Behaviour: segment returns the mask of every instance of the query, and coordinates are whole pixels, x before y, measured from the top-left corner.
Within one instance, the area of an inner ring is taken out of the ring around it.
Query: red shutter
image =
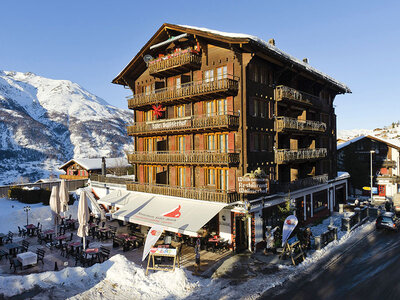
[[[143,120],[143,112],[141,111],[136,111],[136,122],[142,122]]]
[[[186,167],[186,180],[185,178],[186,183],[186,187],[191,187],[191,169],[190,167]]]
[[[202,71],[195,71],[194,74],[194,81],[202,81]]]
[[[236,173],[235,169],[231,168],[230,168],[228,172],[228,180],[229,182],[228,186],[229,190],[236,190]]]
[[[143,151],[143,138],[138,138],[138,151]]]
[[[234,75],[233,64],[233,62],[231,62],[227,64],[227,72],[229,78],[229,75]]]
[[[177,137],[173,136],[171,136],[169,137],[170,151],[175,151],[176,149],[175,142],[175,138]]]
[[[140,183],[144,183],[144,167],[143,165],[139,165],[139,176],[138,180]]]
[[[204,143],[204,135],[200,134],[196,135],[196,137],[198,140],[199,149],[197,150],[205,150]]]
[[[191,135],[186,135],[185,138],[185,150],[192,150],[192,148],[191,141],[192,143]]]
[[[233,102],[233,97],[231,96],[229,97],[227,97],[227,108],[228,112],[232,112],[234,111]]]
[[[168,78],[167,81],[168,87],[172,87],[174,84],[174,78],[170,77],[172,78]]]
[[[199,102],[195,103],[196,107],[196,112],[197,110],[196,114],[201,115],[203,114],[203,104],[202,102]]]
[[[229,132],[228,135],[228,152],[234,152],[235,150],[235,133],[233,132]]]
[[[176,171],[177,167],[176,166],[172,166],[171,168],[170,166],[170,179],[169,177],[170,181],[168,182],[170,182],[172,186],[176,186]]]
[[[199,169],[199,175],[198,182],[197,186],[200,187],[204,187],[205,183],[205,169],[201,167]]]

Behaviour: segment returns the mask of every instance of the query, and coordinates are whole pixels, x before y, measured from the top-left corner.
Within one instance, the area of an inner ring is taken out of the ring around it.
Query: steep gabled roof
[[[102,162],[102,158],[79,158],[75,159],[72,159],[67,162],[58,169],[62,169],[72,163],[75,163],[79,165],[85,169],[89,171],[94,170],[100,170],[101,168]],[[122,157],[118,158],[106,158],[106,168],[124,167],[128,167],[132,166],[128,163],[126,157]]]
[[[376,141],[381,142],[387,145],[400,151],[400,147],[389,142],[383,139],[376,137],[377,136],[367,135],[368,136],[361,135],[339,145],[337,145],[337,150],[343,149],[344,148],[356,142],[365,138],[368,138]]]
[[[161,42],[161,38],[166,31],[170,30],[177,32],[185,33],[230,44],[247,44],[259,47],[264,52],[275,57],[280,61],[289,62],[294,66],[331,84],[342,93],[352,93],[349,87],[320,71],[312,67],[308,64],[286,53],[274,46],[255,36],[237,33],[230,33],[204,28],[185,25],[177,25],[164,23],[159,29],[131,61],[112,82],[118,84],[127,85],[124,81],[123,77],[132,72],[132,68],[138,63],[142,65],[141,70],[144,71],[144,63],[142,58],[149,50],[151,45]],[[166,39],[165,34],[164,35],[164,40]]]

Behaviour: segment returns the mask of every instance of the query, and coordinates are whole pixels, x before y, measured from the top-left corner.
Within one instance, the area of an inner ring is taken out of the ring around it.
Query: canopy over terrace
[[[117,211],[112,214],[113,218],[132,223],[148,226],[159,225],[169,231],[176,232],[192,236],[197,236],[197,231],[223,209],[228,204],[215,202],[202,201],[184,198],[167,196],[155,194],[135,192],[130,192],[120,191],[117,197],[118,191],[116,191],[99,200],[98,202],[106,205],[120,207]]]

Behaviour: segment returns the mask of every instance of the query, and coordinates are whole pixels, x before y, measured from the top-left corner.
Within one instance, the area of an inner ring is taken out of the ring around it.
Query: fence
[[[8,195],[8,191],[13,187],[28,188],[32,188],[36,187],[42,189],[46,189],[51,190],[53,186],[58,186],[60,183],[60,181],[51,181],[53,182],[32,183],[20,184],[16,184],[4,186],[0,186],[0,197],[7,197]],[[78,180],[74,180],[66,181],[66,185],[69,192],[70,191],[75,190],[87,184],[87,179],[80,179]]]
[[[356,227],[360,225],[365,221],[368,219],[368,207],[358,208],[358,207],[354,209],[354,213],[346,217],[342,218],[342,224],[341,229],[344,231],[350,232],[352,230]]]
[[[331,242],[335,240],[337,240],[337,227],[333,226],[328,226],[328,230],[320,235],[321,236],[316,236],[314,237],[315,245],[316,250],[319,250],[323,248]]]

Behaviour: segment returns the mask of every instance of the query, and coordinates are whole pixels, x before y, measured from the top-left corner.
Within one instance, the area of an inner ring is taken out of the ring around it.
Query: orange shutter
[[[175,138],[177,137],[173,136],[169,136],[170,151],[175,151],[176,149],[175,142]]]
[[[186,187],[191,187],[191,169],[190,167],[186,167],[186,180],[185,178]]]
[[[136,122],[142,122],[143,120],[143,112],[141,111],[136,111]]]
[[[228,135],[228,152],[234,152],[235,148],[235,133],[233,132],[229,132]]]
[[[139,165],[139,176],[138,180],[140,183],[144,183],[144,167],[143,165]]]
[[[143,151],[143,138],[138,138],[138,151]]]
[[[205,183],[205,169],[202,167],[200,167],[199,170],[199,175],[198,182],[197,186],[200,187],[204,187]]]
[[[228,112],[232,112],[234,111],[233,102],[233,97],[231,96],[229,97],[227,97],[227,108]]]
[[[170,182],[172,186],[176,186],[176,171],[177,167],[176,166],[172,166],[171,168],[170,166],[170,176],[169,180],[170,178],[169,182]]]
[[[228,185],[228,189],[231,190],[236,190],[236,173],[235,169],[231,168],[230,168],[228,172],[228,181],[229,181]]]
[[[227,72],[229,78],[229,75],[234,75],[233,64],[233,62],[231,62],[227,64]]]
[[[185,138],[185,150],[192,150],[192,148],[191,141],[192,143],[191,135],[186,135]]]

